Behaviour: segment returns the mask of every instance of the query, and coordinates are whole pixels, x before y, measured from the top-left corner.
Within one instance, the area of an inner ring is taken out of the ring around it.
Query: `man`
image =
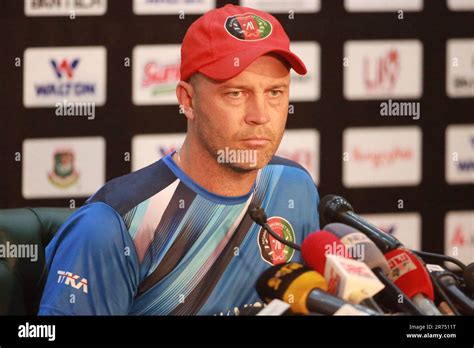
[[[149,315],[221,315],[238,314],[243,307],[261,304],[254,285],[260,274],[273,264],[301,260],[299,253],[275,240],[253,222],[247,213],[250,202],[263,206],[269,218],[269,223],[284,239],[300,244],[307,234],[320,228],[317,210],[319,202],[318,192],[309,174],[296,163],[273,156],[281,141],[287,118],[289,99],[290,67],[300,74],[306,74],[306,68],[299,58],[289,51],[289,40],[279,22],[269,14],[248,8],[227,5],[204,14],[189,27],[182,44],[181,79],[176,89],[177,98],[188,121],[187,136],[181,148],[147,167],[109,182],[88,200],[87,204],[72,215],[47,247],[49,275],[39,310],[40,315],[112,315],[116,314]]]

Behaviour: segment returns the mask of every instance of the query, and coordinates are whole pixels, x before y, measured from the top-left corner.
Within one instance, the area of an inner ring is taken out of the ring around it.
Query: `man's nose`
[[[262,93],[257,95],[253,95],[248,102],[246,109],[246,115],[245,119],[246,123],[251,124],[259,125],[267,123],[270,119],[267,111],[265,97]]]

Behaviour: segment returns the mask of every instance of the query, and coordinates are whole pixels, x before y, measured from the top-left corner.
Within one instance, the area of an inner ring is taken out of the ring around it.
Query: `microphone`
[[[430,272],[438,282],[440,286],[449,296],[449,297],[462,314],[469,315],[474,315],[474,301],[467,296],[460,288],[459,283],[455,275],[451,272],[446,271],[442,267],[435,265],[431,265],[428,268]]]
[[[337,237],[326,231],[323,230],[318,232],[312,233],[302,242],[302,257],[306,264],[318,272],[324,275],[329,287],[328,292],[341,298],[357,304],[371,297],[384,288],[384,285],[380,282],[367,265],[361,262],[347,258],[348,253],[346,248]]]
[[[265,306],[261,305],[246,306],[238,311],[237,316],[284,316],[293,315],[293,313],[291,312],[289,304],[277,299],[274,299],[269,303]]]
[[[465,283],[466,287],[469,292],[470,297],[473,293],[474,295],[474,263],[470,263],[470,264],[466,266],[463,272],[463,279]]]
[[[325,274],[326,266],[326,255],[339,251],[339,255],[344,255],[346,248],[339,238],[327,231],[322,231],[310,234],[303,242],[301,246],[301,252],[303,259],[307,265],[320,273]],[[375,268],[377,277],[385,287],[377,296],[383,296],[382,301],[390,303],[390,307],[393,307],[400,311],[412,314],[421,314],[413,302],[407,297],[403,293],[379,268]],[[374,265],[387,264],[382,268],[389,269],[387,262],[379,250],[379,260],[374,261]],[[380,311],[380,308],[373,299],[369,299],[363,304]],[[405,300],[400,303],[397,299],[401,295]]]
[[[325,230],[329,231],[339,238],[346,246],[351,254],[358,256],[359,259],[367,264],[378,278],[386,287],[374,297],[377,301],[392,309],[416,315],[422,314],[416,306],[391,280],[391,270],[384,255],[370,239],[364,234],[348,225],[337,223],[332,223],[325,226]],[[402,303],[398,301],[400,295],[403,299]],[[350,251],[355,250],[354,253]]]
[[[425,267],[428,271],[435,291],[438,295],[440,299],[441,303],[439,304],[438,308],[442,314],[455,315],[461,315],[461,314],[456,307],[453,302],[446,293],[441,284],[438,280],[435,275],[435,271],[439,271],[444,272],[445,270],[440,265],[436,264],[426,264]],[[449,306],[449,311],[448,309]]]
[[[449,256],[422,251],[412,250],[411,251],[425,262],[433,262],[437,263],[444,262],[449,262],[456,265],[462,270],[463,270],[463,272],[466,267],[461,261]]]
[[[352,303],[358,304],[370,299],[385,287],[365,263],[335,255],[327,255],[325,277],[328,283],[328,292]]]
[[[347,255],[347,250],[343,243],[335,236],[329,232],[324,230],[320,230],[309,234],[303,241],[301,248],[301,254],[306,265],[321,274],[324,274],[326,265],[326,256],[330,254],[335,254],[343,256]]]
[[[375,274],[379,269],[385,276],[390,276],[391,272],[390,268],[383,254],[372,241],[364,234],[350,226],[340,223],[330,223],[324,227],[324,230],[328,231],[338,238],[345,246],[352,257],[358,260],[366,263]]]
[[[397,248],[401,246],[401,243],[394,237],[386,233],[354,213],[354,210],[347,200],[342,197],[334,195],[326,195],[321,199],[319,207],[319,213],[323,220],[328,223],[335,222],[343,223],[353,227],[362,232],[373,241],[384,254],[389,251]]]
[[[463,314],[468,315],[474,315],[474,301],[469,298],[458,288],[458,284],[454,276],[450,274],[443,274],[437,278],[440,283],[442,288],[447,292],[457,307]]]
[[[384,254],[392,250],[402,247],[402,244],[394,237],[382,231],[354,213],[352,207],[344,198],[333,195],[328,195],[323,198],[319,207],[320,214],[327,222],[341,222],[350,225],[363,233],[369,237]],[[455,263],[463,267],[462,263],[461,263],[455,259],[440,255],[423,252],[412,251],[413,253],[418,254],[422,257],[428,257],[442,259]],[[408,306],[412,308],[411,312],[415,314],[415,308],[410,301],[407,301]],[[387,286],[389,283],[383,283]]]
[[[274,299],[269,303],[260,311],[255,315],[260,316],[274,316],[291,315],[290,305],[283,301],[276,299]]]
[[[285,240],[284,238],[280,236],[268,225],[267,221],[267,217],[265,212],[263,208],[252,202],[249,205],[247,212],[253,221],[262,227],[274,238],[281,243],[290,247],[300,252],[300,246],[290,241]]]
[[[434,292],[432,283],[429,275],[424,266],[413,253],[403,248],[399,248],[386,253],[385,256],[392,271],[392,281],[410,298],[414,301],[423,314],[428,315],[442,315],[432,301],[434,300]]]
[[[355,213],[352,207],[346,199],[340,196],[332,195],[326,195],[321,199],[319,207],[319,214],[326,223],[339,222],[353,227],[364,234],[372,240],[375,244],[384,254],[392,250],[403,246],[401,242],[396,238],[378,228]],[[456,259],[448,256],[421,251],[411,250],[411,252],[422,258],[433,259],[451,262],[457,265],[464,271],[465,267],[463,263]]]
[[[454,316],[455,314],[452,309],[447,303],[443,301],[439,304],[438,308],[443,315]]]
[[[327,284],[322,275],[298,263],[290,263],[276,265],[271,267],[264,272],[257,281],[256,288],[259,295],[264,302],[268,303],[274,299],[280,299],[289,304],[293,312],[305,314],[316,313],[327,315],[339,315],[343,314],[360,315],[378,315],[380,314],[362,306],[351,304],[327,293]]]

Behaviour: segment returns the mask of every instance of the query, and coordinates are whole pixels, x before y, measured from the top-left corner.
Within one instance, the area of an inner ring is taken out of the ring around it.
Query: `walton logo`
[[[465,172],[474,171],[474,160],[469,158],[461,158],[463,159],[458,159],[458,161],[456,162],[458,170],[461,172]],[[474,151],[474,136],[471,135],[468,141],[470,145],[470,146]]]
[[[66,59],[60,60],[50,59],[49,61],[52,67],[58,83],[49,82],[45,84],[40,84],[42,83],[35,84],[36,96],[46,96],[44,97],[54,96],[71,97],[94,95],[96,94],[96,84],[88,82],[75,82],[77,75],[75,76],[80,59],[77,58],[70,61]]]
[[[399,53],[396,49],[392,49],[384,56],[378,57],[372,65],[369,58],[365,57],[363,61],[363,78],[366,89],[370,91],[379,90],[392,91],[395,86],[399,76],[400,70],[400,64]]]
[[[64,59],[58,64],[57,60],[51,59],[50,62],[58,79],[61,79],[64,73],[67,76],[69,80],[73,78],[73,73],[79,63],[80,59],[76,58],[69,63],[67,59]]]
[[[84,293],[88,293],[88,284],[87,279],[83,278],[77,283],[76,282],[80,277],[79,275],[75,275],[70,272],[69,272],[58,270],[57,274],[59,275],[58,278],[58,283],[63,283],[67,285],[71,286],[76,289],[81,289],[81,286]]]

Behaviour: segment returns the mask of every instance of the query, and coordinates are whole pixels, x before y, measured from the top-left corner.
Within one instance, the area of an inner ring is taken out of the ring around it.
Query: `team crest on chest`
[[[283,244],[277,240],[261,227],[258,236],[258,243],[260,250],[260,254],[263,260],[271,265],[275,265],[289,262],[293,257],[295,250],[292,248]],[[292,226],[284,217],[275,216],[268,218],[267,222],[274,232],[286,240],[295,243],[295,233]]]

